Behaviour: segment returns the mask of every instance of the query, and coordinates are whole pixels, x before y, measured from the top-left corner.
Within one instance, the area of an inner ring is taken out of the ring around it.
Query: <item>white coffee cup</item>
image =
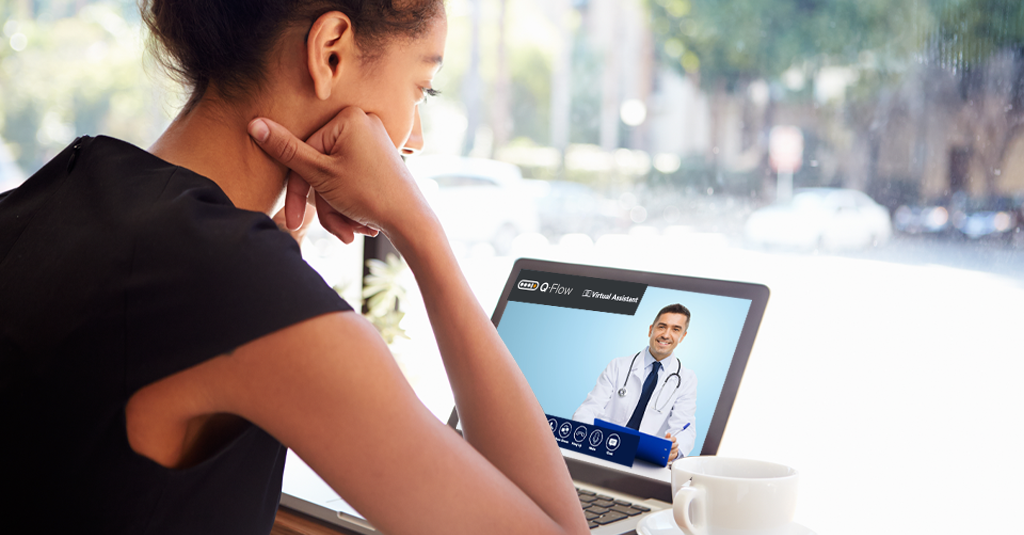
[[[686,535],[741,535],[745,534],[770,535],[787,533],[792,520],[796,504],[798,475],[794,469],[784,465],[761,461],[711,456],[681,458],[672,464],[673,513],[676,524]]]

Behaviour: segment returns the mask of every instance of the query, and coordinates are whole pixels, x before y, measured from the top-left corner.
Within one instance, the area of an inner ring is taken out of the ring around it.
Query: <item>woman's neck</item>
[[[235,206],[242,209],[271,214],[281,199],[288,169],[269,158],[251,139],[247,133],[247,123],[257,116],[271,116],[267,113],[258,113],[246,106],[231,106],[217,99],[203,97],[193,108],[181,112],[148,151],[164,160],[204,176],[218,184]]]

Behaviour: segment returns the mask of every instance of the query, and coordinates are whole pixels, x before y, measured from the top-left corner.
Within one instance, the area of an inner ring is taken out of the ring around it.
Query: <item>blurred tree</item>
[[[813,84],[816,71],[830,65],[857,65],[861,73],[843,116],[856,133],[867,140],[870,170],[875,168],[882,124],[894,103],[894,90],[901,82],[902,74],[915,63],[940,67],[955,74],[960,82],[963,102],[962,121],[973,133],[972,155],[985,168],[987,190],[993,193],[1008,150],[1024,129],[1024,3],[1019,0],[923,0],[912,2],[890,2],[883,0],[647,0],[662,62],[698,79],[701,85],[711,92],[713,105],[741,93],[754,79],[779,80],[793,68]],[[789,98],[811,99],[813,86]],[[915,119],[924,124],[922,110]]]
[[[684,72],[700,76],[701,83],[710,88],[723,87],[731,91],[744,88],[751,81],[758,79],[777,79],[787,70],[795,66],[813,70],[828,65],[846,65],[858,63],[865,51],[906,59],[915,48],[918,40],[913,30],[919,22],[914,2],[891,2],[884,0],[648,0],[654,31],[664,62]]]
[[[511,50],[509,55],[511,83],[510,92],[511,98],[512,138],[522,137],[527,138],[538,144],[550,144],[550,128],[552,72],[550,55],[544,50],[535,46],[522,46]]]
[[[816,75],[822,67],[859,65],[869,61],[871,70],[886,72],[904,66],[919,42],[917,27],[927,23],[919,5],[913,2],[891,2],[884,0],[647,0],[651,15],[651,23],[661,62],[692,77],[710,94],[712,144],[718,146],[723,122],[720,116],[728,106],[740,108],[750,83],[765,79],[774,88],[771,99],[762,110],[765,116],[754,122],[766,130],[773,125],[774,102],[783,98],[812,105]],[[763,152],[767,131],[745,137],[751,142],[760,143]],[[717,163],[720,154],[715,150],[708,157]],[[795,77],[800,83],[779,83]],[[870,107],[878,102],[861,103],[861,107]],[[876,92],[860,92],[874,98]],[[788,95],[782,88],[789,85]],[[871,79],[885,80],[885,76]]]
[[[0,46],[0,135],[11,145],[20,166],[29,174],[78,135],[104,133],[147,146],[167,121],[172,105],[163,103],[165,96],[160,79],[151,79],[143,69],[141,36],[136,5],[129,1],[90,3],[53,0],[0,5],[0,25],[4,34]]]
[[[461,96],[466,109],[467,130],[463,141],[462,156],[469,155],[475,147],[477,134],[482,118],[482,101],[483,81],[480,69],[481,29],[481,0],[468,0],[468,5],[470,17],[470,31],[471,39],[469,49],[469,60],[468,67],[463,76]]]
[[[1024,3],[1019,0],[932,0],[931,5],[938,18],[937,27],[929,37],[923,56],[927,62],[951,72],[957,76],[964,105],[961,115],[967,128],[971,130],[971,157],[979,161],[985,172],[986,193],[993,196],[998,190],[997,184],[1010,147],[1024,130]]]
[[[600,125],[602,97],[600,93],[603,55],[593,47],[584,32],[577,32],[574,38],[571,79],[575,82],[572,86],[570,125],[570,143],[596,144],[600,143]]]
[[[510,140],[511,128],[511,116],[509,96],[511,83],[508,65],[507,40],[507,0],[499,0],[498,31],[496,56],[497,71],[494,84],[493,103],[491,107],[491,120],[494,136],[490,157],[494,157],[496,149],[506,146]]]

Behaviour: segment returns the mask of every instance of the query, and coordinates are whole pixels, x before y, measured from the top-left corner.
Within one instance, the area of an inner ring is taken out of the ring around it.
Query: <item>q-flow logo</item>
[[[520,280],[517,287],[521,290],[531,291],[535,291],[538,289],[539,285],[538,281],[526,280]]]

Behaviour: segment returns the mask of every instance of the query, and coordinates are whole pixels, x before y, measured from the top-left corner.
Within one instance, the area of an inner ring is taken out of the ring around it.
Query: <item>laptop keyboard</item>
[[[650,511],[650,508],[586,490],[576,488],[578,496],[591,530],[604,525],[609,524]]]

